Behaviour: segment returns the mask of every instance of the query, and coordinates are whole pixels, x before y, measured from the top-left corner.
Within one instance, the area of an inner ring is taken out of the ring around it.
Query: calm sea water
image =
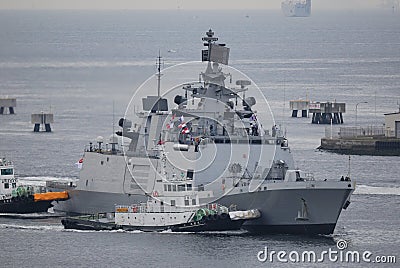
[[[286,131],[298,167],[314,173],[315,178],[336,179],[348,172],[348,157],[315,150],[325,132],[325,127],[310,124],[311,118],[298,119],[290,118],[288,100],[308,97],[315,101],[331,101],[346,102],[345,125],[353,125],[355,118],[355,105],[359,102],[369,102],[358,106],[358,123],[364,125],[383,124],[383,114],[396,111],[400,100],[400,15],[382,11],[368,12],[315,13],[310,18],[285,18],[278,12],[256,11],[236,12],[175,11],[159,12],[107,11],[102,12],[76,11],[0,11],[0,94],[17,97],[16,115],[0,115],[0,154],[14,161],[17,174],[22,180],[40,182],[49,179],[77,178],[78,172],[73,165],[80,157],[86,144],[100,135],[108,138],[112,131],[114,109],[115,120],[123,115],[129,100],[136,88],[155,72],[155,59],[159,50],[163,56],[167,67],[177,63],[200,59],[201,37],[211,27],[219,38],[231,48],[230,65],[247,74],[263,91],[274,113],[275,119]],[[20,266],[49,267],[62,266],[133,267],[154,266],[171,267],[280,266],[278,262],[262,263],[257,260],[257,253],[266,246],[271,250],[301,251],[312,250],[319,252],[333,248],[339,239],[347,240],[349,250],[370,251],[375,255],[395,255],[399,259],[400,209],[400,157],[351,156],[351,177],[357,180],[358,188],[348,209],[341,214],[334,236],[316,238],[280,235],[272,236],[255,236],[242,232],[206,234],[137,233],[115,232],[78,232],[64,231],[58,218],[24,220],[0,218],[1,266]],[[33,127],[30,123],[30,113],[52,111],[55,117],[52,133],[32,133]],[[345,266],[349,264],[326,261],[317,265],[328,267]],[[299,263],[299,267],[309,267],[310,263]]]

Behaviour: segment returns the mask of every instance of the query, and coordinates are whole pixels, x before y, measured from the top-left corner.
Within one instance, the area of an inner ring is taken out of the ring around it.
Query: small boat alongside
[[[138,206],[134,205],[130,206],[117,206],[115,213],[102,213],[72,217],[64,217],[61,221],[65,229],[101,231],[121,230],[130,231],[138,230],[147,232],[171,230],[173,232],[200,232],[240,230],[244,221],[259,218],[261,213],[256,209],[245,211],[231,211],[230,213],[226,207],[216,204],[210,204],[208,208],[200,208],[196,210],[178,211],[166,211],[162,212],[153,210],[154,206],[151,208],[146,204],[142,204]]]
[[[155,186],[156,189],[146,202],[130,205],[117,205],[114,212],[110,213],[102,213],[73,217],[67,217],[62,219],[62,223],[65,229],[92,230],[96,231],[103,230],[116,230],[120,229],[128,231],[140,230],[141,231],[161,231],[170,230],[174,232],[189,232],[222,231],[239,230],[245,221],[259,218],[262,215],[258,209],[254,209],[243,211],[236,211],[235,205],[229,208],[216,203],[212,203],[204,205],[194,205],[199,203],[199,195],[206,194],[212,194],[205,191],[198,191],[192,188],[192,180],[177,180],[174,185],[172,181],[158,181]],[[182,191],[172,191],[179,188]],[[189,198],[191,202],[190,206]]]
[[[16,213],[21,214],[45,212],[53,206],[52,201],[63,201],[69,199],[68,193],[66,191],[60,192],[46,192],[46,187],[36,187],[31,185],[25,186],[20,184],[18,179],[14,175],[14,167],[12,163],[4,158],[0,160],[0,213]]]

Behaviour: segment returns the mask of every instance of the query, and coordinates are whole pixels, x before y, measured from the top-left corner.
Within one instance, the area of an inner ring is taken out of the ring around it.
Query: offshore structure
[[[281,9],[285,16],[290,17],[309,17],[311,14],[311,0],[286,0],[281,3]]]

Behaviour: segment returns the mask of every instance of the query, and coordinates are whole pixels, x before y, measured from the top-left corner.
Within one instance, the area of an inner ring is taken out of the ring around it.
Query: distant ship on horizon
[[[281,9],[285,16],[290,17],[306,17],[310,16],[311,12],[311,0],[286,0],[281,3]]]

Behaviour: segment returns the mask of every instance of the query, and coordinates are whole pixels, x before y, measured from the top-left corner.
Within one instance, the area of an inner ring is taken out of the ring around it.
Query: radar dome
[[[104,139],[102,136],[98,136],[96,139],[96,142],[99,143],[103,143]]]
[[[110,135],[109,139],[109,143],[112,144],[118,144],[118,136],[115,134],[111,134],[113,135]]]

